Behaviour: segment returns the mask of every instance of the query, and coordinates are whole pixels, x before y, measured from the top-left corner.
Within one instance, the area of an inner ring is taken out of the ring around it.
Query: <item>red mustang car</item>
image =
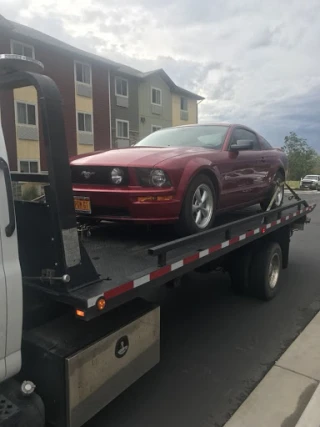
[[[274,149],[262,136],[247,127],[241,125],[211,124],[209,125],[190,125],[163,129],[150,134],[133,147],[90,154],[73,158],[71,162],[75,209],[80,220],[90,221],[110,220],[115,221],[133,221],[139,223],[176,223],[180,232],[185,235],[207,230],[211,227],[217,214],[259,203],[264,210],[268,207],[277,184],[285,180],[287,165],[287,158],[281,150]],[[274,202],[274,208],[279,206],[283,203],[284,193],[282,186]]]

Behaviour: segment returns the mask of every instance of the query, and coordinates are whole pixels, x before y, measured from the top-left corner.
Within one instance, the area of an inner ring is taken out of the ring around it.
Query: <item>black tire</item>
[[[181,236],[185,236],[198,233],[207,230],[211,228],[215,219],[215,214],[217,203],[217,198],[215,189],[213,184],[211,180],[208,176],[203,174],[199,174],[193,179],[188,188],[185,196],[180,214],[179,222],[176,227],[177,231]],[[212,212],[211,217],[206,226],[202,228],[198,227],[193,217],[192,210],[192,206],[193,198],[198,187],[203,184],[210,190],[212,196],[213,202],[213,208]]]
[[[279,284],[279,277],[282,266],[282,253],[280,245],[274,242],[265,242],[253,256],[251,264],[249,282],[249,294],[265,301],[273,299],[278,292]],[[270,276],[270,268],[272,262],[274,266],[274,275]]]
[[[320,191],[320,185],[317,186],[317,191]]]
[[[248,294],[249,290],[249,286],[251,263],[253,254],[253,250],[251,245],[235,252],[231,259],[231,264],[229,269],[229,273],[231,281],[231,286],[234,293],[238,295],[244,295]]]
[[[275,190],[275,186],[280,183],[284,181],[285,179],[283,175],[284,174],[279,171],[274,176],[272,188],[269,195],[268,194],[268,198],[261,202],[260,205],[262,210],[265,211],[268,207],[272,199]],[[283,204],[284,198],[284,187],[283,185],[281,190],[282,194],[282,198],[280,203],[274,202],[272,206],[272,209],[279,207]]]

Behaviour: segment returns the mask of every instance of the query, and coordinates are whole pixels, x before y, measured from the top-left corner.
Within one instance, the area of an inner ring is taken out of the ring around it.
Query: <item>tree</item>
[[[313,175],[314,174],[320,175],[320,155],[318,155],[316,160],[315,165],[312,171]]]
[[[297,136],[296,132],[290,132],[290,134],[284,138],[284,144],[283,151],[287,154],[289,166],[288,167],[288,180],[299,180],[306,175],[312,173],[317,164],[318,158],[317,152],[308,144],[306,139]]]

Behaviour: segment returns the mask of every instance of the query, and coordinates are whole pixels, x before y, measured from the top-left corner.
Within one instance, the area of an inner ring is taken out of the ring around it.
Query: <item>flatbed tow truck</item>
[[[281,207],[254,214],[231,214],[219,219],[220,223],[215,228],[199,234],[173,240],[169,230],[156,230],[146,234],[144,228],[107,223],[91,230],[91,237],[78,225],[74,208],[71,177],[60,94],[56,84],[44,74],[42,64],[29,58],[12,55],[0,55],[0,91],[33,85],[38,92],[39,112],[44,136],[48,174],[26,175],[9,171],[4,134],[0,128],[0,401],[0,426],[39,426],[80,427],[111,401],[160,361],[160,307],[146,297],[149,290],[164,285],[173,286],[178,284],[183,275],[194,270],[205,273],[220,268],[230,274],[233,288],[240,293],[268,300],[276,296],[280,271],[288,266],[290,236],[296,230],[302,230],[308,221],[307,214],[315,208],[294,194],[295,201]],[[25,182],[40,182],[44,184],[45,197],[42,202],[13,200],[12,181]]]

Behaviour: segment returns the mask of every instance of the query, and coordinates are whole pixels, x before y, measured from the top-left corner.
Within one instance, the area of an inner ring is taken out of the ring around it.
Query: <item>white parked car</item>
[[[307,175],[303,178],[301,178],[300,183],[300,189],[311,189],[320,191],[320,175]]]

